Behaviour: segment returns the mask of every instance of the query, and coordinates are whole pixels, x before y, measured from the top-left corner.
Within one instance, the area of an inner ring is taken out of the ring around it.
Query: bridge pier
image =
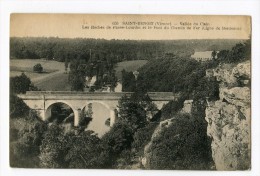
[[[116,120],[116,114],[114,109],[110,110],[110,127],[111,127],[115,124]]]
[[[81,109],[79,108],[77,109],[73,109],[74,113],[74,126],[79,126],[80,117],[81,111]]]

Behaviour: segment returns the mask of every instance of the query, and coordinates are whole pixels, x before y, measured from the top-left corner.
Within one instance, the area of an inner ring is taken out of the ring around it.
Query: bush
[[[35,65],[34,64],[33,71],[36,72],[41,73],[43,70],[43,68],[41,64],[39,63]]]

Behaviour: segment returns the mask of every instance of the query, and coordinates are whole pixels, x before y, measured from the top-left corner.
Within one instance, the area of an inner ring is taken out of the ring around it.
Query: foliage
[[[82,91],[84,90],[85,82],[84,76],[80,73],[78,72],[70,71],[69,74],[69,82],[71,86],[71,90],[74,91]]]
[[[69,168],[106,168],[106,166],[108,162],[108,156],[107,152],[105,152],[101,143],[101,141],[97,136],[93,134],[95,132],[91,131],[85,131],[77,135],[71,133],[66,136],[67,143],[68,149],[65,159],[65,161],[69,163]]]
[[[83,90],[85,86],[86,77],[91,77],[96,76],[95,88],[99,89],[103,87],[102,86],[106,85],[110,85],[113,91],[115,87],[117,82],[117,79],[115,75],[114,67],[115,63],[108,57],[107,59],[104,54],[104,56],[94,55],[92,59],[92,57],[88,60],[80,57],[76,59],[71,59],[70,65],[69,80],[69,81],[71,85],[71,90],[82,91],[84,91]]]
[[[214,49],[214,51],[212,51],[212,59],[215,60],[217,55],[217,53]]]
[[[142,79],[142,84],[144,85],[146,90],[152,92],[156,91],[163,92],[174,92],[174,93],[182,91],[188,89],[187,84],[188,86],[190,82],[186,77],[190,75],[198,69],[196,68],[200,68],[200,63],[196,61],[189,58],[180,58],[170,53],[168,53],[163,57],[159,60],[155,60],[151,61],[146,64],[146,67],[143,67],[139,70],[140,74],[139,74]]]
[[[133,152],[132,154],[131,149],[125,149],[127,150],[123,150],[118,157],[115,162],[115,168],[118,169],[131,169],[131,165],[133,164],[132,160],[133,156]]]
[[[125,92],[133,92],[135,89],[136,85],[136,81],[134,76],[132,72],[126,72],[123,68],[122,73],[122,91]]]
[[[150,123],[145,126],[145,127],[138,129],[134,135],[134,140],[132,144],[132,150],[134,150],[139,156],[143,155],[143,151],[146,144],[147,145],[148,143],[151,139],[153,133],[158,124],[158,123],[154,122],[156,123]]]
[[[92,103],[89,103],[86,111],[86,107],[81,111],[80,116],[79,126],[83,128],[83,129],[87,128],[88,125],[90,121],[92,121],[93,118],[92,117],[93,113],[92,108]]]
[[[126,165],[130,163],[132,158],[133,160],[134,154],[131,150],[134,148],[134,150],[141,150],[139,145],[141,141],[138,140],[143,136],[143,138],[146,138],[146,141],[142,141],[146,143],[149,137],[148,133],[142,135],[141,129],[145,129],[148,124],[147,129],[151,129],[149,134],[152,135],[152,129],[155,125],[149,125],[146,114],[148,110],[157,110],[156,106],[152,102],[148,95],[141,92],[134,92],[131,97],[123,96],[119,101],[119,113],[118,111],[119,116],[117,122],[113,126],[110,131],[105,134],[102,138],[103,145],[108,153],[111,159],[111,167],[120,168],[130,168]],[[133,145],[135,133],[136,135],[136,141]]]
[[[31,82],[30,78],[28,77],[23,73],[19,76],[11,77],[10,80],[10,90],[11,94],[27,93],[25,92],[32,89],[35,89]]]
[[[29,108],[16,94],[25,93],[29,90],[37,90],[37,88],[33,86],[30,79],[23,73],[19,76],[11,77],[10,80],[10,123],[17,123],[20,125],[24,125],[18,127],[10,126],[10,165],[13,167],[39,167],[38,163],[39,161],[37,157],[39,154],[39,147],[41,144],[42,136],[46,128],[46,124],[39,120],[38,115]]]
[[[34,64],[33,71],[36,72],[41,73],[43,70],[43,68],[41,64],[39,63],[35,65]]]
[[[193,118],[186,114],[184,115],[179,114],[173,121],[173,124],[169,127],[163,129],[159,136],[154,137],[153,142],[150,149],[152,153],[150,160],[150,165],[151,169],[179,169],[177,170],[188,169],[198,170],[203,169],[209,169],[208,163],[211,161],[207,152],[210,151],[210,148],[205,148],[205,139],[206,133],[201,135],[199,125]]]
[[[204,98],[208,96],[217,96],[218,90],[217,84],[215,80],[208,80],[205,78],[206,74],[206,70],[216,67],[218,65],[218,61],[214,60],[206,62],[198,62],[195,60],[188,58],[180,58],[176,56],[171,53],[168,53],[163,57],[159,60],[154,60],[147,63],[145,67],[140,68],[140,73],[137,80],[136,87],[129,87],[129,89],[133,90],[144,90],[144,92],[171,92],[180,94],[180,97],[182,97],[182,102],[176,103],[179,105],[175,108],[179,109],[182,103],[186,99],[192,99],[196,97],[197,91],[202,91],[204,88]],[[127,86],[131,82],[127,81],[123,85]],[[125,87],[126,91],[128,89]]]
[[[110,152],[112,158],[114,158],[118,156],[122,151],[126,149],[130,149],[133,138],[134,131],[130,128],[128,124],[122,121],[118,121],[120,122],[115,123],[109,132],[106,133],[102,138],[102,140],[104,144]]]
[[[15,118],[22,117],[26,116],[29,112],[30,108],[24,103],[22,99],[21,99],[15,95],[11,94],[10,97],[10,118]]]
[[[93,39],[85,39],[81,38],[73,39],[69,39],[53,37],[46,38],[42,37],[22,37],[24,38],[10,37],[10,54],[11,58],[26,59],[38,59],[40,58],[53,59],[64,62],[67,57],[68,61],[78,58],[83,58],[87,60],[96,55],[108,58],[114,62],[118,62],[126,60],[138,60],[143,59],[148,60],[160,57],[164,53],[168,52],[182,57],[191,55],[195,50],[200,51],[215,50],[217,51],[230,48],[240,40],[189,40],[153,41],[115,40]]]
[[[195,100],[199,100],[201,99],[206,100],[207,97],[209,101],[214,101],[218,99],[219,99],[219,85],[215,77],[211,78],[206,78],[204,77],[200,79],[198,83],[198,86],[194,88],[193,95],[193,99]]]
[[[64,62],[65,70],[66,74],[67,72],[67,70],[69,65],[68,61],[68,57],[66,57]]]
[[[165,92],[172,92],[176,93],[181,92],[187,94],[188,98],[190,99],[194,98],[194,93],[196,88],[200,87],[204,84],[201,80],[205,77],[206,70],[216,67],[220,62],[236,62],[251,58],[250,51],[251,46],[250,41],[246,41],[245,43],[241,43],[234,46],[230,51],[226,50],[222,50],[217,54],[214,52],[212,53],[215,58],[216,54],[218,59],[213,59],[212,61],[202,62],[201,63],[189,58],[183,58],[175,55],[171,53],[166,54],[159,59],[154,59],[149,61],[146,66],[139,69],[139,75],[137,81],[134,78],[132,72],[126,73],[128,72],[123,71],[122,77],[123,75],[122,83],[123,91],[133,91],[137,88],[143,89],[150,92],[156,91]]]
[[[10,126],[10,133],[17,133],[15,134],[11,134],[11,136],[16,136],[16,138],[10,138],[10,165],[13,167],[39,167],[39,163],[38,156],[40,152],[40,147],[44,132],[47,130],[47,125],[36,117],[38,115],[32,112],[26,116],[26,118],[15,119],[11,119],[11,123],[16,124],[18,125],[14,126]],[[21,128],[21,124],[22,126],[24,128]]]
[[[67,162],[66,163],[64,158],[67,153],[68,147],[67,149],[66,143],[67,143],[63,129],[59,126],[54,124],[49,127],[47,131],[44,135],[44,139],[42,140],[42,144],[40,147],[40,157],[39,155],[40,161],[40,166],[44,168],[61,168],[68,167],[68,163]]]
[[[129,125],[129,127],[133,129],[134,131],[139,128],[145,126],[147,122],[146,111],[144,107],[139,103],[143,103],[140,101],[134,101],[130,98],[126,96],[124,96],[119,100],[118,104],[119,110],[119,120],[123,121]]]
[[[175,101],[171,101],[167,103],[167,104],[162,107],[161,112],[161,116],[160,120],[162,121],[173,117],[175,115],[182,109],[184,101],[188,98],[183,94],[179,99]]]
[[[19,76],[11,77],[10,80],[10,117],[13,118],[22,117],[26,117],[28,114],[30,109],[29,108],[16,94],[25,93],[30,90],[37,90],[37,89],[31,82],[30,78],[29,78],[23,73]]]
[[[107,167],[108,163],[108,153],[104,150],[100,139],[95,135],[93,131],[78,131],[75,129],[76,131],[65,132],[62,126],[56,124],[52,124],[48,129],[44,136],[41,147],[40,146],[41,151],[40,156],[39,155],[41,167],[48,168],[103,168]]]
[[[235,63],[250,59],[251,59],[251,40],[244,41],[246,42],[236,44],[231,50],[221,50],[217,55],[218,58],[221,62],[226,63]]]

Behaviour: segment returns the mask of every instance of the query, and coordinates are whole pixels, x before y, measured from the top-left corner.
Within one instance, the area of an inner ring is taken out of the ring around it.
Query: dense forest
[[[41,58],[50,59],[54,59],[58,61],[62,61],[74,59],[84,59],[87,61],[94,55],[99,55],[96,57],[111,57],[116,62],[128,60],[150,60],[155,58],[159,58],[165,54],[163,53],[172,53],[181,57],[190,56],[196,51],[217,50],[231,49],[231,47],[242,40],[186,40],[152,41],[142,40],[138,41],[134,40],[116,40],[94,39],[88,39],[78,38],[74,39],[58,38],[38,38],[28,37],[22,38],[12,37],[10,40],[10,58],[21,59],[37,59]]]

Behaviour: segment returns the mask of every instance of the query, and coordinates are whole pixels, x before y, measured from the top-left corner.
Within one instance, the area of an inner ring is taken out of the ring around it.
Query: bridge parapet
[[[42,120],[47,120],[50,116],[51,109],[50,109],[53,104],[58,103],[63,103],[71,107],[74,113],[74,125],[77,126],[79,122],[80,117],[79,115],[86,106],[91,103],[98,103],[104,105],[110,112],[111,126],[115,123],[116,119],[115,111],[118,106],[118,100],[120,100],[122,96],[126,95],[127,96],[131,96],[134,92],[81,92],[61,91],[55,92],[57,91],[29,91],[24,94],[17,95],[32,109],[38,111]],[[162,109],[163,105],[172,100],[175,100],[179,97],[170,92],[148,92],[148,94],[151,99],[156,105],[158,109]]]
[[[58,99],[67,100],[65,99],[84,100],[119,100],[122,96],[127,95],[125,96],[130,96],[134,93],[132,92],[85,92],[65,91],[27,91],[26,94],[22,94],[18,95],[20,98],[25,99],[35,100],[44,99],[53,100]],[[148,92],[149,97],[154,101],[167,101],[176,100],[177,96],[171,92]]]

